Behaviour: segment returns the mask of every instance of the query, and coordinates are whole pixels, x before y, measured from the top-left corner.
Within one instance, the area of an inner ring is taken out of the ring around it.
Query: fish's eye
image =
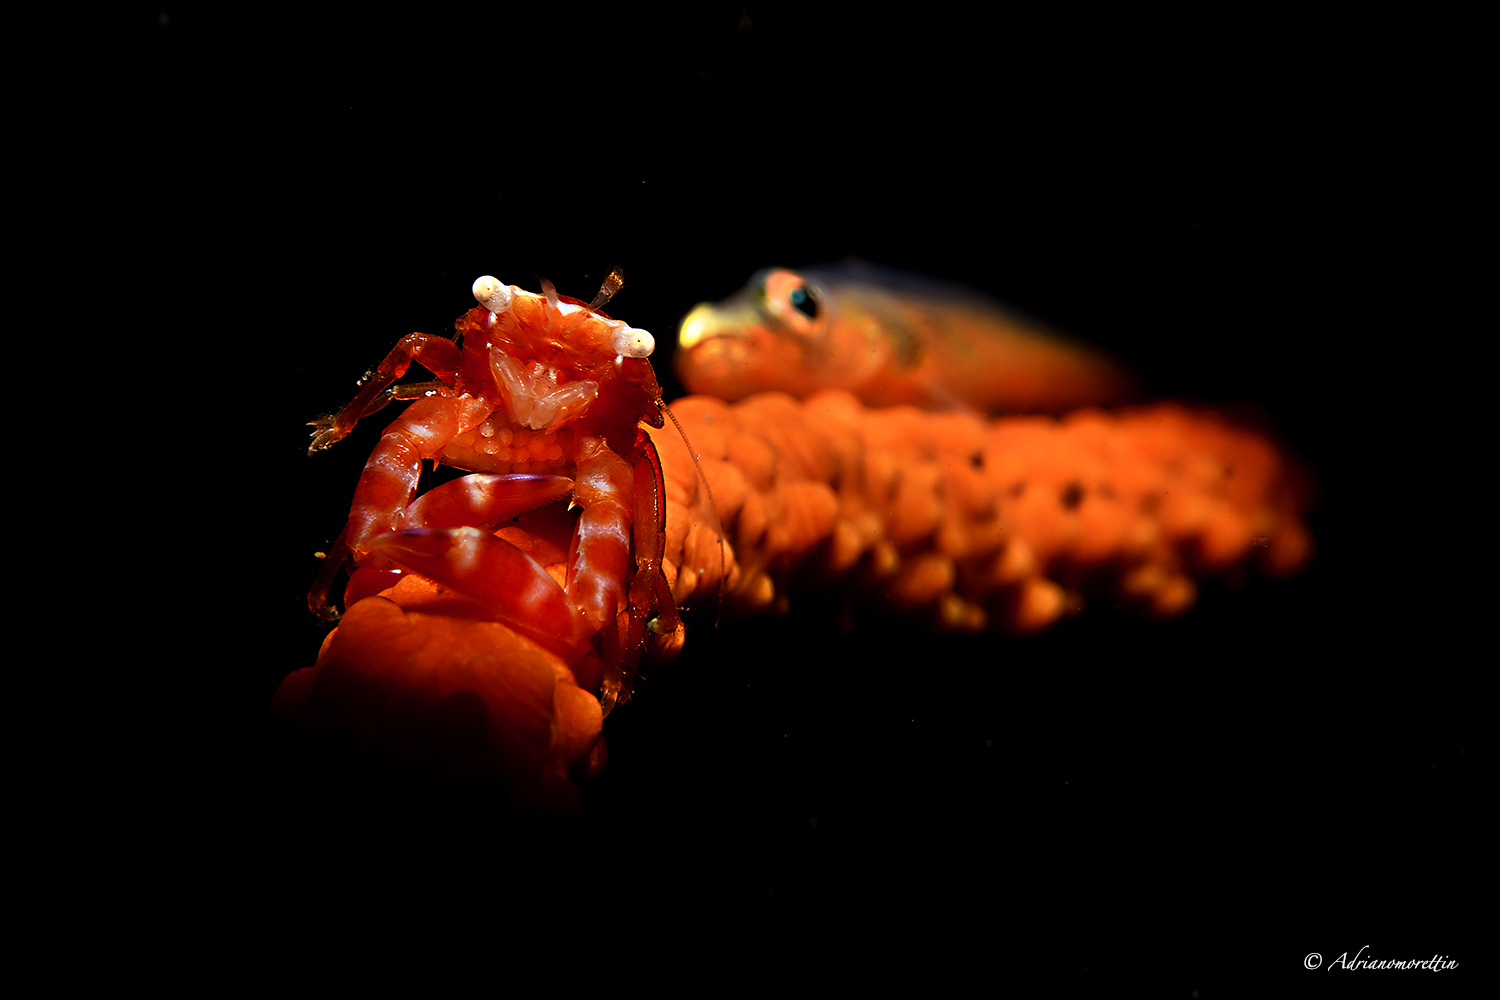
[[[792,306],[810,319],[816,319],[818,312],[818,303],[806,286],[792,290],[789,296],[789,301]]]
[[[811,336],[820,332],[824,309],[821,295],[815,287],[795,272],[778,269],[767,274],[762,289],[767,310],[777,319],[795,333]]]

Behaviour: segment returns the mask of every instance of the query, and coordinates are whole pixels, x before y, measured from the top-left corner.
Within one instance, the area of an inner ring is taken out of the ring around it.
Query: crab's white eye
[[[642,329],[625,326],[614,335],[614,347],[618,355],[637,358],[645,358],[650,356],[654,350],[655,343],[652,334]]]
[[[472,286],[473,295],[479,304],[496,313],[508,311],[512,298],[510,288],[495,277],[486,275],[477,279]]]

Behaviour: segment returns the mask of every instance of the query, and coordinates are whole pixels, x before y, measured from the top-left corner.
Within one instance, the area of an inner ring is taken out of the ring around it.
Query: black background
[[[862,928],[845,960],[939,975],[938,953],[986,964],[1045,957],[1049,969],[1143,976],[1207,995],[1249,975],[1299,976],[1304,953],[1455,954],[1475,857],[1481,651],[1463,638],[1485,592],[1469,564],[1480,497],[1461,375],[1480,329],[1443,311],[1477,271],[1464,263],[1477,209],[1476,127],[1462,104],[1479,77],[1460,26],[1360,18],[1273,19],[1245,9],[1188,15],[839,7],[708,4],[309,15],[280,8],[150,11],[129,25],[130,85],[120,96],[133,141],[128,204],[170,251],[149,262],[159,320],[192,346],[172,363],[217,386],[210,456],[189,445],[181,470],[213,485],[216,507],[184,514],[209,541],[189,572],[204,591],[181,696],[195,736],[166,750],[160,779],[174,800],[214,802],[235,834],[217,853],[245,870],[272,861],[256,890],[286,917],[328,903],[328,886],[481,887],[493,912],[530,908],[541,882],[617,933],[647,913],[731,913],[783,942],[767,958],[819,946],[809,924]],[[628,277],[611,313],[656,333],[663,362],[678,318],[696,302],[725,297],[766,264],[807,265],[849,256],[904,266],[979,288],[1118,354],[1160,394],[1252,412],[1317,475],[1316,562],[1292,582],[1207,587],[1190,615],[1159,626],[1097,608],[1033,641],[938,638],[868,615],[845,635],[818,595],[804,595],[786,619],[695,627],[683,658],[642,677],[633,702],[606,721],[611,758],[575,825],[544,833],[520,828],[484,803],[393,785],[330,787],[268,741],[263,711],[281,676],[312,662],[325,631],[303,605],[317,550],[337,531],[379,421],[329,453],[307,458],[305,421],[348,400],[356,378],[408,330],[448,331],[479,273],[588,298],[613,263]]]

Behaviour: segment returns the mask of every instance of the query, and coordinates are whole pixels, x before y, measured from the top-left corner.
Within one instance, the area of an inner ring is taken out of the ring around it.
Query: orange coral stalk
[[[1310,559],[1305,484],[1266,437],[1233,426],[1214,414],[1166,404],[1114,413],[1086,409],[1061,418],[985,418],[904,408],[871,410],[844,392],[823,392],[800,402],[781,394],[759,394],[734,405],[694,396],[674,405],[717,502],[717,521],[709,512],[695,466],[674,430],[652,431],[662,458],[669,507],[663,570],[678,606],[712,606],[722,589],[726,608],[741,615],[786,606],[795,581],[814,581],[922,618],[942,630],[1036,633],[1096,596],[1165,619],[1191,607],[1199,580],[1253,566],[1273,577],[1289,576]],[[604,762],[596,660],[572,664],[410,575],[398,587],[354,605],[323,647],[316,665],[286,678],[275,701],[283,717],[404,761],[503,783],[527,798],[570,802],[570,779],[589,778]],[[504,530],[558,574],[562,556],[521,523]]]
[[[828,391],[800,403],[778,393],[755,396],[734,407],[704,396],[676,404],[719,508],[731,554],[726,593],[731,608],[752,611],[777,603],[788,579],[801,572],[854,586],[894,609],[925,614],[940,629],[971,631],[995,627],[1018,634],[1044,630],[1092,591],[1164,619],[1185,611],[1196,597],[1195,579],[1254,563],[1275,578],[1295,573],[1310,557],[1310,539],[1301,518],[1306,496],[1285,460],[1265,438],[1230,426],[1215,416],[1168,404],[1116,414],[1084,409],[1061,420],[1033,417],[997,420],[903,408],[869,410],[848,394]],[[666,566],[679,605],[697,600],[719,580],[712,526],[699,517],[669,519]],[[658,435],[671,501],[684,509],[697,498],[697,477],[684,452]]]

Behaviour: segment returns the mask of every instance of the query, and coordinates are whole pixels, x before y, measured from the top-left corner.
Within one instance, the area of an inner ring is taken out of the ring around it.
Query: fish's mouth
[[[729,309],[710,303],[699,303],[682,319],[678,332],[678,346],[673,357],[673,368],[688,391],[713,395],[730,400],[742,398],[760,388],[756,370],[757,353],[751,342],[750,332],[759,318],[740,309]]]
[[[673,358],[673,367],[684,386],[691,392],[713,395],[729,400],[736,400],[756,391],[751,366],[752,353],[748,344],[740,337],[716,335],[679,347]]]
[[[696,306],[684,317],[679,326],[678,343],[680,351],[690,350],[716,337],[723,337],[727,332],[723,323],[719,319],[716,311],[709,303],[701,303]]]

